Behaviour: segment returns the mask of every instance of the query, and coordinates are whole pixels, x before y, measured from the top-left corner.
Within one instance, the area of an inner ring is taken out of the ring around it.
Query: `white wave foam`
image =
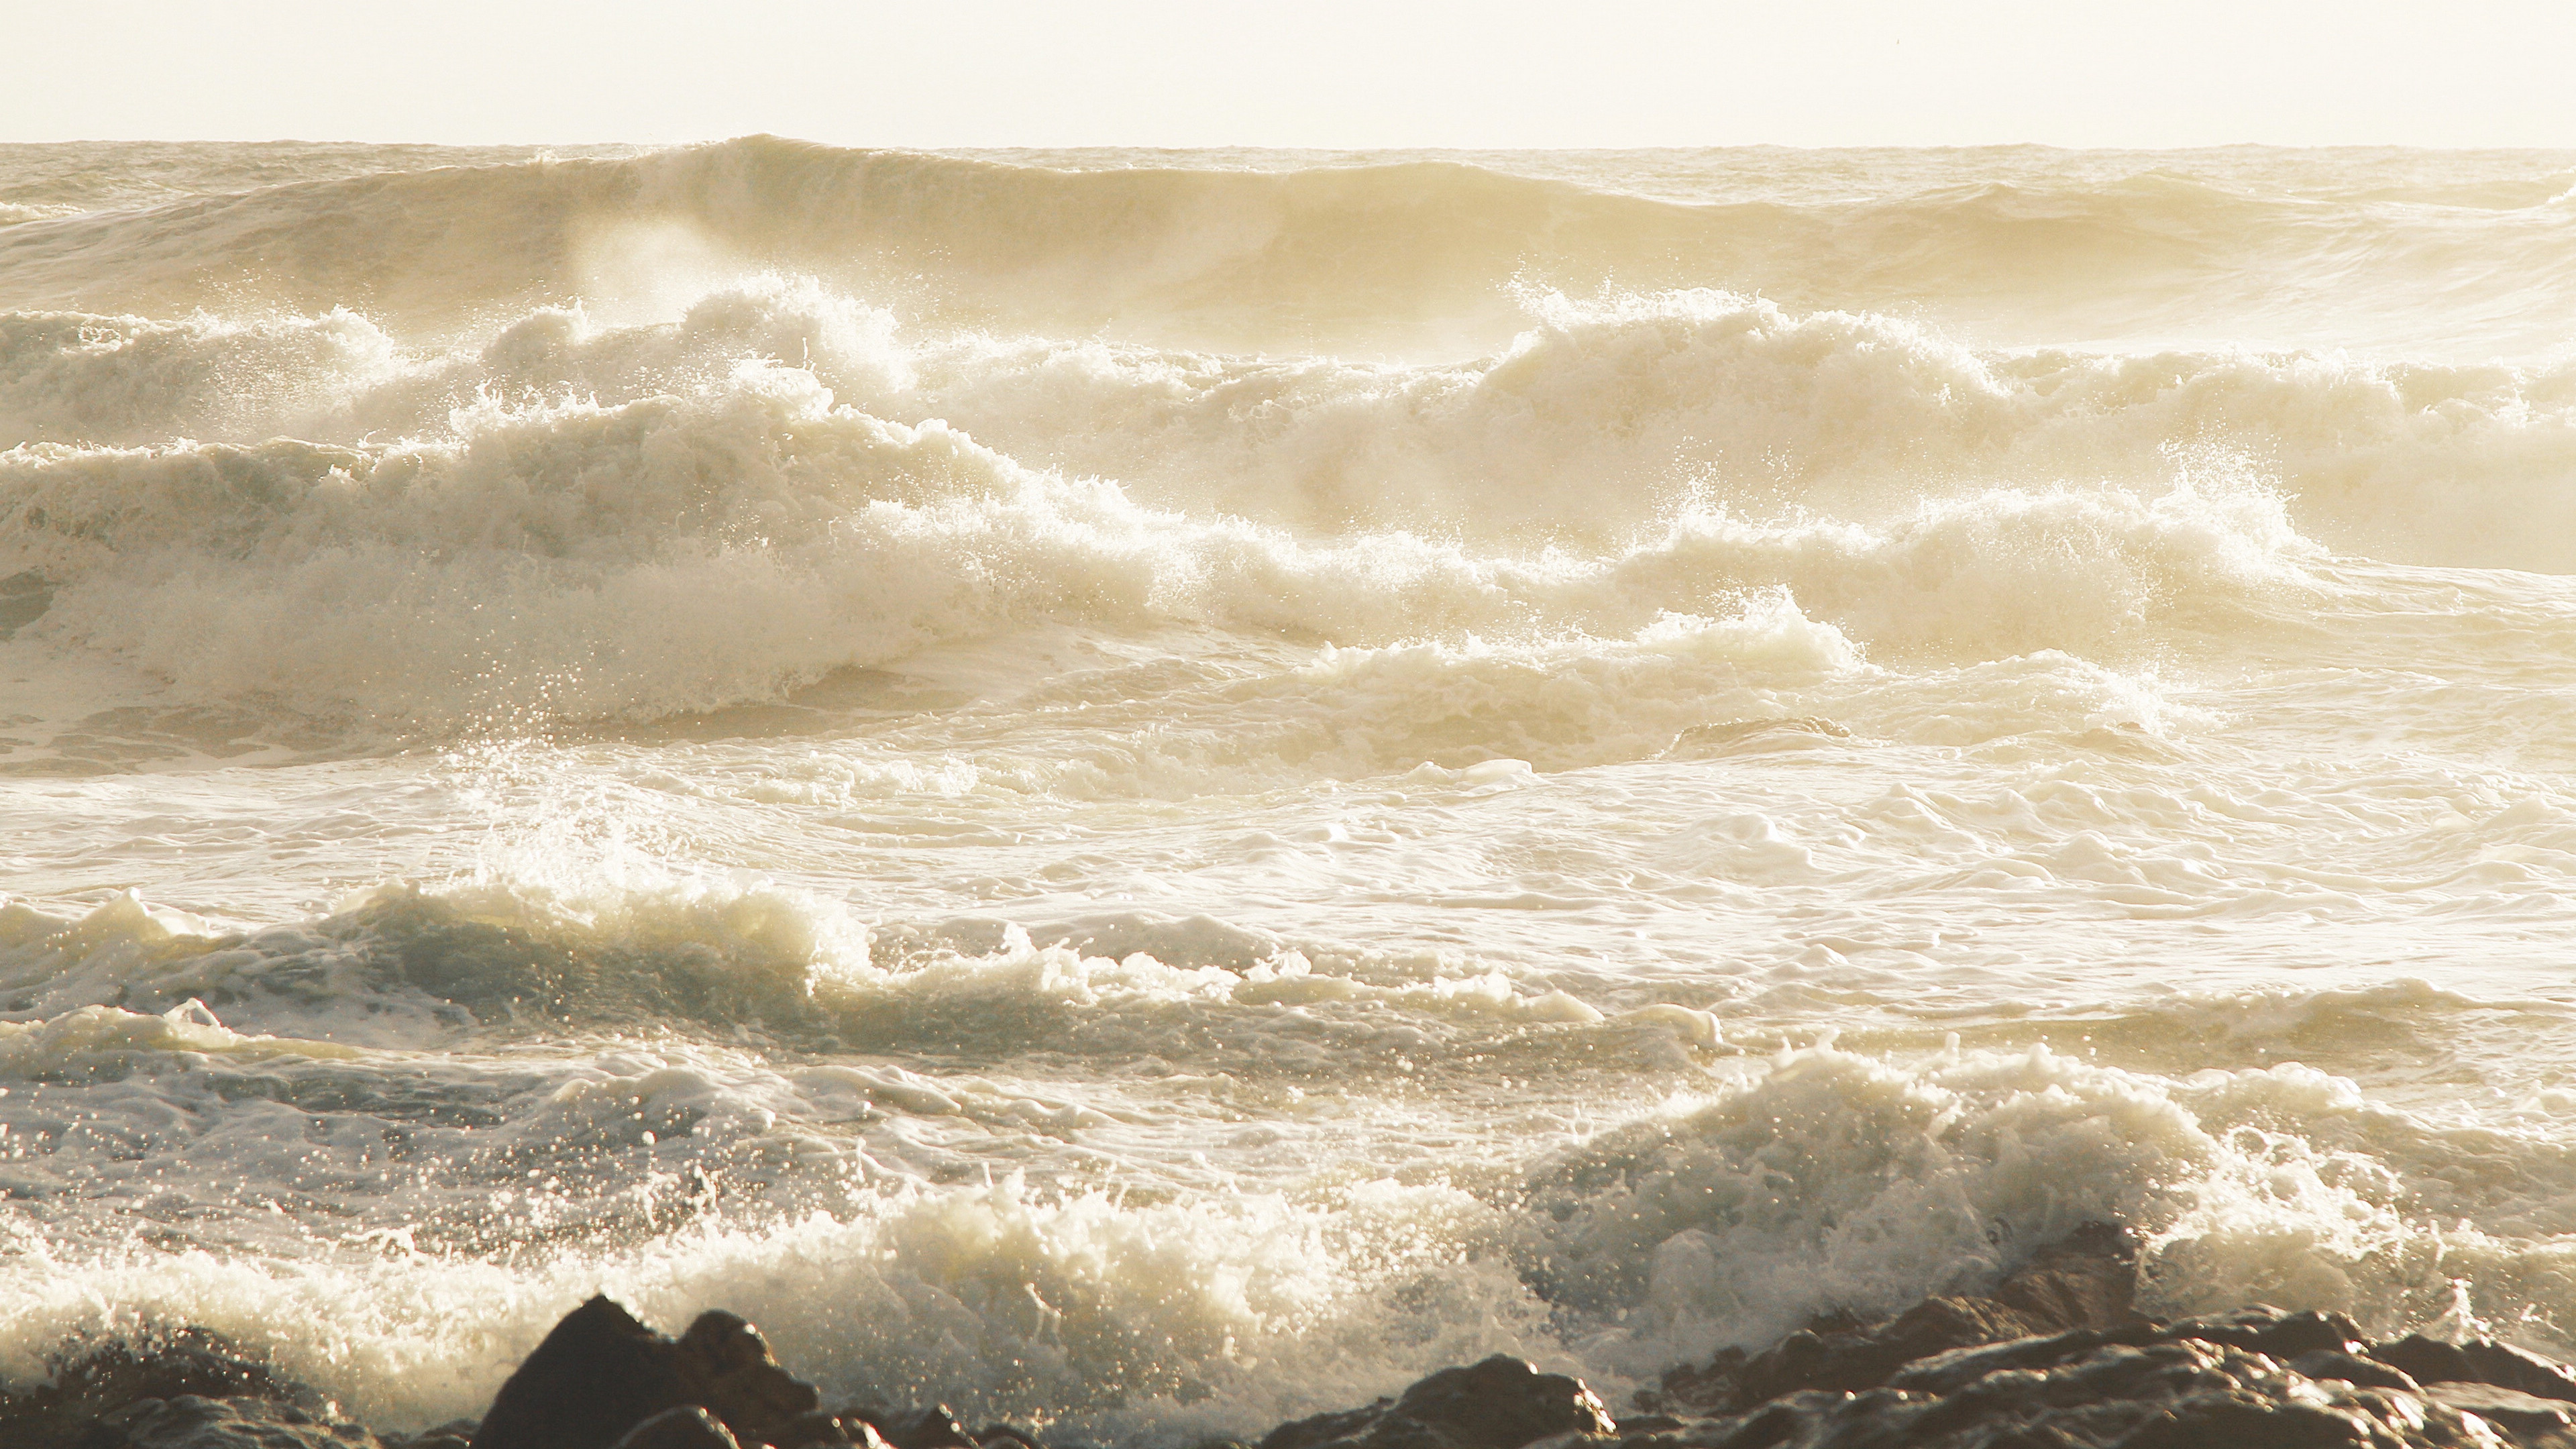
[[[0,313],[0,443],[54,442],[157,442],[176,436],[265,436],[283,432],[309,432],[326,418],[335,397],[392,368],[397,360],[397,345],[378,326],[344,309],[320,314],[234,322],[201,312],[175,322],[69,313]]]
[[[119,656],[198,698],[264,697],[396,728],[443,728],[458,720],[646,716],[767,698],[834,669],[887,662],[928,644],[1056,623],[1129,631],[1189,622],[1240,631],[1291,630],[1365,648],[1408,638],[1632,636],[1669,612],[1725,618],[1761,589],[1780,586],[1870,648],[1958,655],[2115,644],[2155,613],[2206,607],[2293,577],[2305,547],[2261,489],[2185,482],[2154,494],[2061,488],[1931,499],[1899,523],[1757,523],[1723,512],[1693,512],[1622,551],[1511,553],[1385,530],[1311,542],[1258,524],[1138,506],[1112,484],[1031,471],[936,421],[910,428],[840,405],[803,369],[737,363],[721,381],[629,403],[478,401],[454,415],[457,441],[349,448],[299,443],[122,450],[34,444],[0,456],[0,565],[55,581],[49,609],[23,636]],[[1752,645],[1735,662],[1753,672],[1782,667]],[[1798,667],[1850,661],[1830,642]]]
[[[2349,1082],[2297,1065],[2171,1079],[2098,1067],[2039,1048],[2013,1055],[1955,1053],[1909,1069],[1825,1048],[1785,1054],[1757,1079],[1712,1101],[1690,1101],[1566,1151],[1539,1169],[1515,1251],[1552,1299],[1631,1315],[1589,1351],[1640,1372],[1729,1343],[1763,1346],[1824,1310],[1893,1314],[1929,1293],[1982,1290],[2029,1252],[2088,1220],[2126,1223],[2148,1242],[2144,1306],[2165,1313],[2217,1310],[2255,1300],[2351,1313],[2376,1333],[2426,1321],[2447,1310],[2454,1290],[2443,1254],[2465,1245],[2499,1272],[2478,1274],[2492,1311],[2558,1315],[2572,1308],[2538,1280],[2561,1255],[2551,1227],[2528,1220],[2569,1170],[2554,1151],[2541,1179],[2520,1180],[2482,1133],[2440,1131],[2366,1100]]]
[[[832,1396],[946,1399],[973,1414],[1038,1413],[1073,1431],[1160,1442],[1256,1428],[1294,1414],[1363,1401],[1429,1368],[1504,1349],[1586,1373],[1611,1393],[1717,1342],[1764,1342],[1825,1308],[1889,1312],[1930,1291],[1984,1287],[2028,1252],[2083,1221],[2123,1220],[2151,1242],[2145,1293],[2164,1312],[2231,1304],[2251,1292],[2291,1306],[2339,1308],[2384,1333],[2453,1311],[2453,1275],[2474,1258],[2484,1314],[2566,1313],[2557,1250],[2515,1218],[2556,1188],[2518,1178],[2481,1143],[2369,1105],[2347,1084],[2297,1066],[2171,1080],[2098,1068],[2045,1052],[1955,1055],[1907,1068],[1822,1048],[1787,1054],[1743,1080],[1576,1142],[1526,1144],[1533,1166],[1408,1182],[1334,1170],[1293,1191],[1161,1196],[1022,1183],[935,1188],[863,1176],[827,1211],[741,1219],[700,1206],[630,1245],[575,1240],[499,1260],[372,1233],[252,1257],[107,1245],[28,1256],[0,1289],[0,1369],[20,1378],[69,1333],[155,1321],[202,1323],[266,1351],[377,1423],[401,1426],[472,1413],[558,1314],[593,1291],[607,1290],[668,1327],[719,1304],[749,1315]],[[674,1076],[597,1084],[603,1122],[690,1086]],[[877,1083],[873,1094],[936,1113],[937,1084]],[[741,1142],[784,1141],[757,1115],[729,1129]],[[563,1125],[591,1110],[589,1095],[559,1094],[555,1110]]]
[[[1299,530],[1463,532],[1467,537],[1611,544],[1680,510],[1723,508],[1767,518],[1795,505],[1874,523],[1918,500],[2000,487],[2159,489],[2178,471],[2274,478],[2302,529],[2338,546],[2416,562],[2567,568],[2544,521],[2576,494],[2576,369],[2405,365],[2315,354],[1982,352],[1884,315],[1796,312],[1724,292],[1669,293],[1581,305],[1547,294],[1529,300],[1536,323],[1500,355],[1475,363],[1403,368],[1315,360],[1267,362],[1088,343],[902,334],[891,314],[811,281],[769,276],[703,293],[671,324],[603,329],[578,310],[538,310],[470,349],[408,351],[347,312],[246,323],[17,313],[0,360],[0,438],[132,444],[185,436],[249,443],[284,427],[314,438],[454,440],[485,424],[491,410],[721,389],[745,362],[809,372],[842,402],[888,420],[942,417],[1022,463],[1117,479],[1138,502],[1200,517],[1218,512]]]

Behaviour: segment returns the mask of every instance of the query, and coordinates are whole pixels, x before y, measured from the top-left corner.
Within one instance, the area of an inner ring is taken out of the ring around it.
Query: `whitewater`
[[[827,1397],[940,1401],[1118,1443],[1174,1446],[1355,1403],[1499,1350],[1626,1395],[1719,1348],[1987,1285],[2083,1222],[2121,1223],[2143,1244],[2142,1306],[2173,1314],[2265,1303],[2576,1350],[2576,153],[2399,151],[884,152],[756,137],[683,149],[83,144],[0,148],[0,1376],[24,1384],[81,1335],[204,1325],[388,1429],[470,1417],[566,1308],[600,1290],[664,1325],[716,1306],[746,1314]]]

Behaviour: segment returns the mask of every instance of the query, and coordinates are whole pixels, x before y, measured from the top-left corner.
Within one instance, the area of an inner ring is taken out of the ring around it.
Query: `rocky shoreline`
[[[1668,1374],[1620,1419],[1582,1382],[1502,1355],[1430,1375],[1394,1398],[1280,1425],[1249,1445],[1223,1440],[1199,1449],[2097,1449],[2327,1449],[2331,1446],[2523,1446],[2576,1449],[2576,1378],[2566,1367],[2493,1339],[2365,1341],[2346,1317],[2257,1306],[2210,1318],[2159,1320],[2135,1312],[2135,1250],[2119,1231],[2095,1226],[2042,1251],[1988,1294],[1932,1297],[1890,1320],[1823,1320],[1756,1355],[1733,1350]],[[943,1406],[823,1405],[816,1390],[780,1365],[754,1327],[730,1312],[705,1312],[676,1339],[655,1332],[604,1296],[570,1312],[505,1383],[482,1418],[405,1436],[337,1420],[327,1402],[201,1329],[67,1350],[48,1383],[0,1395],[0,1449],[936,1449],[1077,1449],[1005,1423],[970,1429]]]

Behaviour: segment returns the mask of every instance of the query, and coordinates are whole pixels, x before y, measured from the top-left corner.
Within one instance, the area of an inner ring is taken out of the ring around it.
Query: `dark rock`
[[[1715,1449],[1774,1449],[1778,1446],[1813,1441],[1814,1431],[1830,1413],[1854,1401],[1851,1396],[1817,1391],[1790,1396],[1767,1404],[1726,1425],[1713,1435],[1704,1431],[1683,1442]]]
[[[2288,1367],[2307,1378],[2322,1381],[2341,1381],[2361,1387],[2385,1388],[2420,1395],[2423,1391],[2417,1380],[2400,1370],[2379,1361],[2336,1350],[2318,1350],[2299,1355],[2288,1363]]]
[[[982,1449],[979,1443],[945,1404],[898,1411],[865,1407],[849,1412],[868,1424],[894,1449]]]
[[[2076,1330],[2106,1330],[2133,1323],[2137,1248],[2124,1231],[2110,1225],[2090,1224],[2038,1252],[1987,1296],[1936,1296],[1883,1323],[1821,1322],[1750,1358],[1732,1349],[1703,1365],[1666,1375],[1659,1394],[1639,1400],[1650,1408],[1664,1404],[1740,1411],[1788,1394],[1814,1389],[1854,1392],[1886,1384],[1899,1368],[1938,1353]]]
[[[730,1313],[705,1313],[677,1342],[654,1332],[606,1297],[595,1297],[565,1317],[504,1384],[473,1437],[472,1449],[606,1449],[633,1427],[667,1410],[692,1406],[706,1409],[745,1445],[775,1445],[817,1406],[815,1390],[786,1374],[752,1326]]]
[[[2005,1278],[1990,1296],[1995,1303],[2012,1310],[2041,1333],[2087,1328],[2110,1328],[2133,1320],[2137,1271],[2135,1242],[2124,1230],[2110,1224],[2090,1223],[2080,1226],[2064,1240],[2044,1247],[2019,1269]]]
[[[0,1394],[0,1444],[10,1449],[71,1449],[85,1442],[93,1425],[105,1414],[142,1401],[182,1398],[241,1399],[318,1407],[320,1397],[287,1380],[209,1331],[187,1328],[146,1337],[75,1348],[53,1361],[52,1381],[15,1394]]]
[[[2473,1414],[2518,1436],[2527,1437],[2576,1429],[2576,1417],[2564,1402],[2484,1383],[2448,1381],[2428,1386],[2427,1397],[2455,1409]]]
[[[2489,1339],[2454,1345],[2418,1338],[2369,1347],[2343,1315],[2263,1307],[2172,1323],[2134,1315],[2134,1256],[2121,1236],[2100,1229],[2038,1254],[1988,1296],[1934,1298],[1885,1323],[1824,1322],[1757,1355],[1723,1354],[1692,1373],[1667,1376],[1663,1398],[1672,1404],[1722,1404],[1729,1413],[1693,1421],[1633,1419],[1622,1449],[2216,1449],[2461,1449],[2498,1443],[2576,1449],[2576,1377],[2554,1363]]]
[[[1394,1414],[1444,1431],[1446,1441],[1470,1449],[1515,1449],[1534,1440],[1568,1432],[1610,1434],[1617,1427],[1598,1398],[1583,1382],[1565,1375],[1543,1374],[1527,1361],[1496,1354],[1471,1367],[1445,1369],[1416,1383],[1395,1402]]]
[[[1808,1388],[1852,1392],[1883,1386],[1892,1374],[1910,1362],[1957,1348],[2029,1337],[2039,1332],[2027,1318],[1990,1300],[1941,1297],[1929,1299],[1877,1328],[1829,1333],[1799,1332],[1745,1363],[1735,1372],[1732,1398],[1736,1407],[1747,1407]]]
[[[2313,1351],[2356,1351],[2361,1348],[2359,1328],[2341,1313],[2290,1312],[2258,1304],[2228,1314],[2180,1321],[2152,1330],[2159,1338],[2194,1338],[2206,1342],[2221,1343],[2284,1360]]]
[[[2157,1413],[2116,1442],[2115,1449],[2277,1449],[2366,1449],[2375,1442],[2369,1426],[2348,1414],[2312,1405],[2228,1397],[2201,1398]]]
[[[712,1311],[700,1315],[677,1342],[675,1360],[682,1402],[710,1408],[738,1438],[754,1443],[778,1444],[788,1436],[790,1426],[818,1408],[816,1389],[784,1372],[763,1337],[746,1321],[730,1312]]]
[[[1330,1444],[1356,1449],[1516,1449],[1540,1439],[1567,1434],[1613,1434],[1617,1428],[1600,1401],[1579,1379],[1541,1372],[1524,1360],[1497,1354],[1473,1366],[1441,1370],[1414,1384],[1395,1400],[1381,1400],[1364,1408],[1323,1415],[1281,1426],[1264,1438],[1259,1449],[1317,1449]]]
[[[679,1403],[669,1364],[675,1347],[604,1295],[589,1300],[562,1319],[504,1383],[478,1427],[471,1449],[606,1449],[630,1428]]]
[[[813,1411],[798,1416],[785,1425],[775,1443],[777,1449],[844,1449],[848,1445],[860,1449],[889,1449],[887,1443],[867,1420],[853,1411],[836,1415]]]
[[[739,1441],[717,1418],[702,1407],[690,1406],[668,1409],[637,1424],[616,1442],[615,1449],[740,1449]]]
[[[2093,1330],[2080,1330],[2063,1334],[2007,1341],[2003,1343],[1954,1350],[1911,1363],[1890,1377],[1891,1385],[1906,1391],[1933,1394],[1953,1393],[1991,1374],[2012,1371],[2044,1371],[2111,1346],[2136,1346],[2115,1344],[2109,1335]]]
[[[1321,1445],[1355,1442],[1372,1426],[1385,1417],[1394,1402],[1389,1398],[1382,1398],[1363,1408],[1323,1413],[1277,1426],[1258,1443],[1255,1449],[1315,1449]]]
[[[98,1418],[79,1442],[86,1449],[379,1449],[380,1440],[359,1425],[326,1420],[292,1404],[254,1398],[223,1399],[192,1395],[137,1400]]]
[[[386,1449],[469,1449],[476,1426],[473,1420],[460,1419],[409,1435],[378,1432]]]
[[[2373,1346],[2367,1351],[2372,1358],[2401,1370],[2423,1383],[2476,1382],[2515,1390],[2541,1398],[2576,1403],[2576,1380],[2563,1368],[2543,1358],[2492,1339],[2480,1338],[2455,1345],[2414,1334],[2395,1342]]]
[[[2044,1367],[2001,1367],[1932,1393],[1891,1386],[1853,1394],[1810,1389],[1743,1412],[1625,1441],[1627,1449],[2104,1449],[2464,1449],[2495,1444],[2451,1406],[2397,1391],[2310,1380],[2259,1352],[2191,1337],[2137,1345],[2104,1342]]]
[[[1887,1379],[1889,1386],[1915,1392],[1947,1394],[1991,1373],[2012,1370],[2043,1370],[2076,1360],[2107,1347],[2139,1347],[2188,1341],[2220,1345],[2282,1361],[2318,1350],[2341,1352],[2358,1346],[2351,1321],[2335,1314],[2293,1313],[2258,1305],[2235,1313],[2166,1324],[2147,1320],[2108,1330],[2087,1329],[1955,1350],[1913,1362]]]

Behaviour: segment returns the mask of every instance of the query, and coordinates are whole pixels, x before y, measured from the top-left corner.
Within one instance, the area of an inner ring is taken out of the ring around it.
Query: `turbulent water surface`
[[[756,139],[664,152],[278,145],[0,147],[0,1379],[25,1381],[73,1334],[186,1321],[233,1335],[387,1428],[471,1415],[560,1312],[600,1288],[668,1326],[709,1305],[745,1312],[833,1396],[914,1396],[1154,1445],[1361,1401],[1436,1366],[1508,1349],[1620,1393],[1697,1354],[1992,1278],[2076,1222],[2115,1218],[2147,1241],[2151,1308],[2337,1307],[2380,1333],[2443,1319],[2565,1352],[2576,1328],[2576,154],[2399,152],[894,153]]]

